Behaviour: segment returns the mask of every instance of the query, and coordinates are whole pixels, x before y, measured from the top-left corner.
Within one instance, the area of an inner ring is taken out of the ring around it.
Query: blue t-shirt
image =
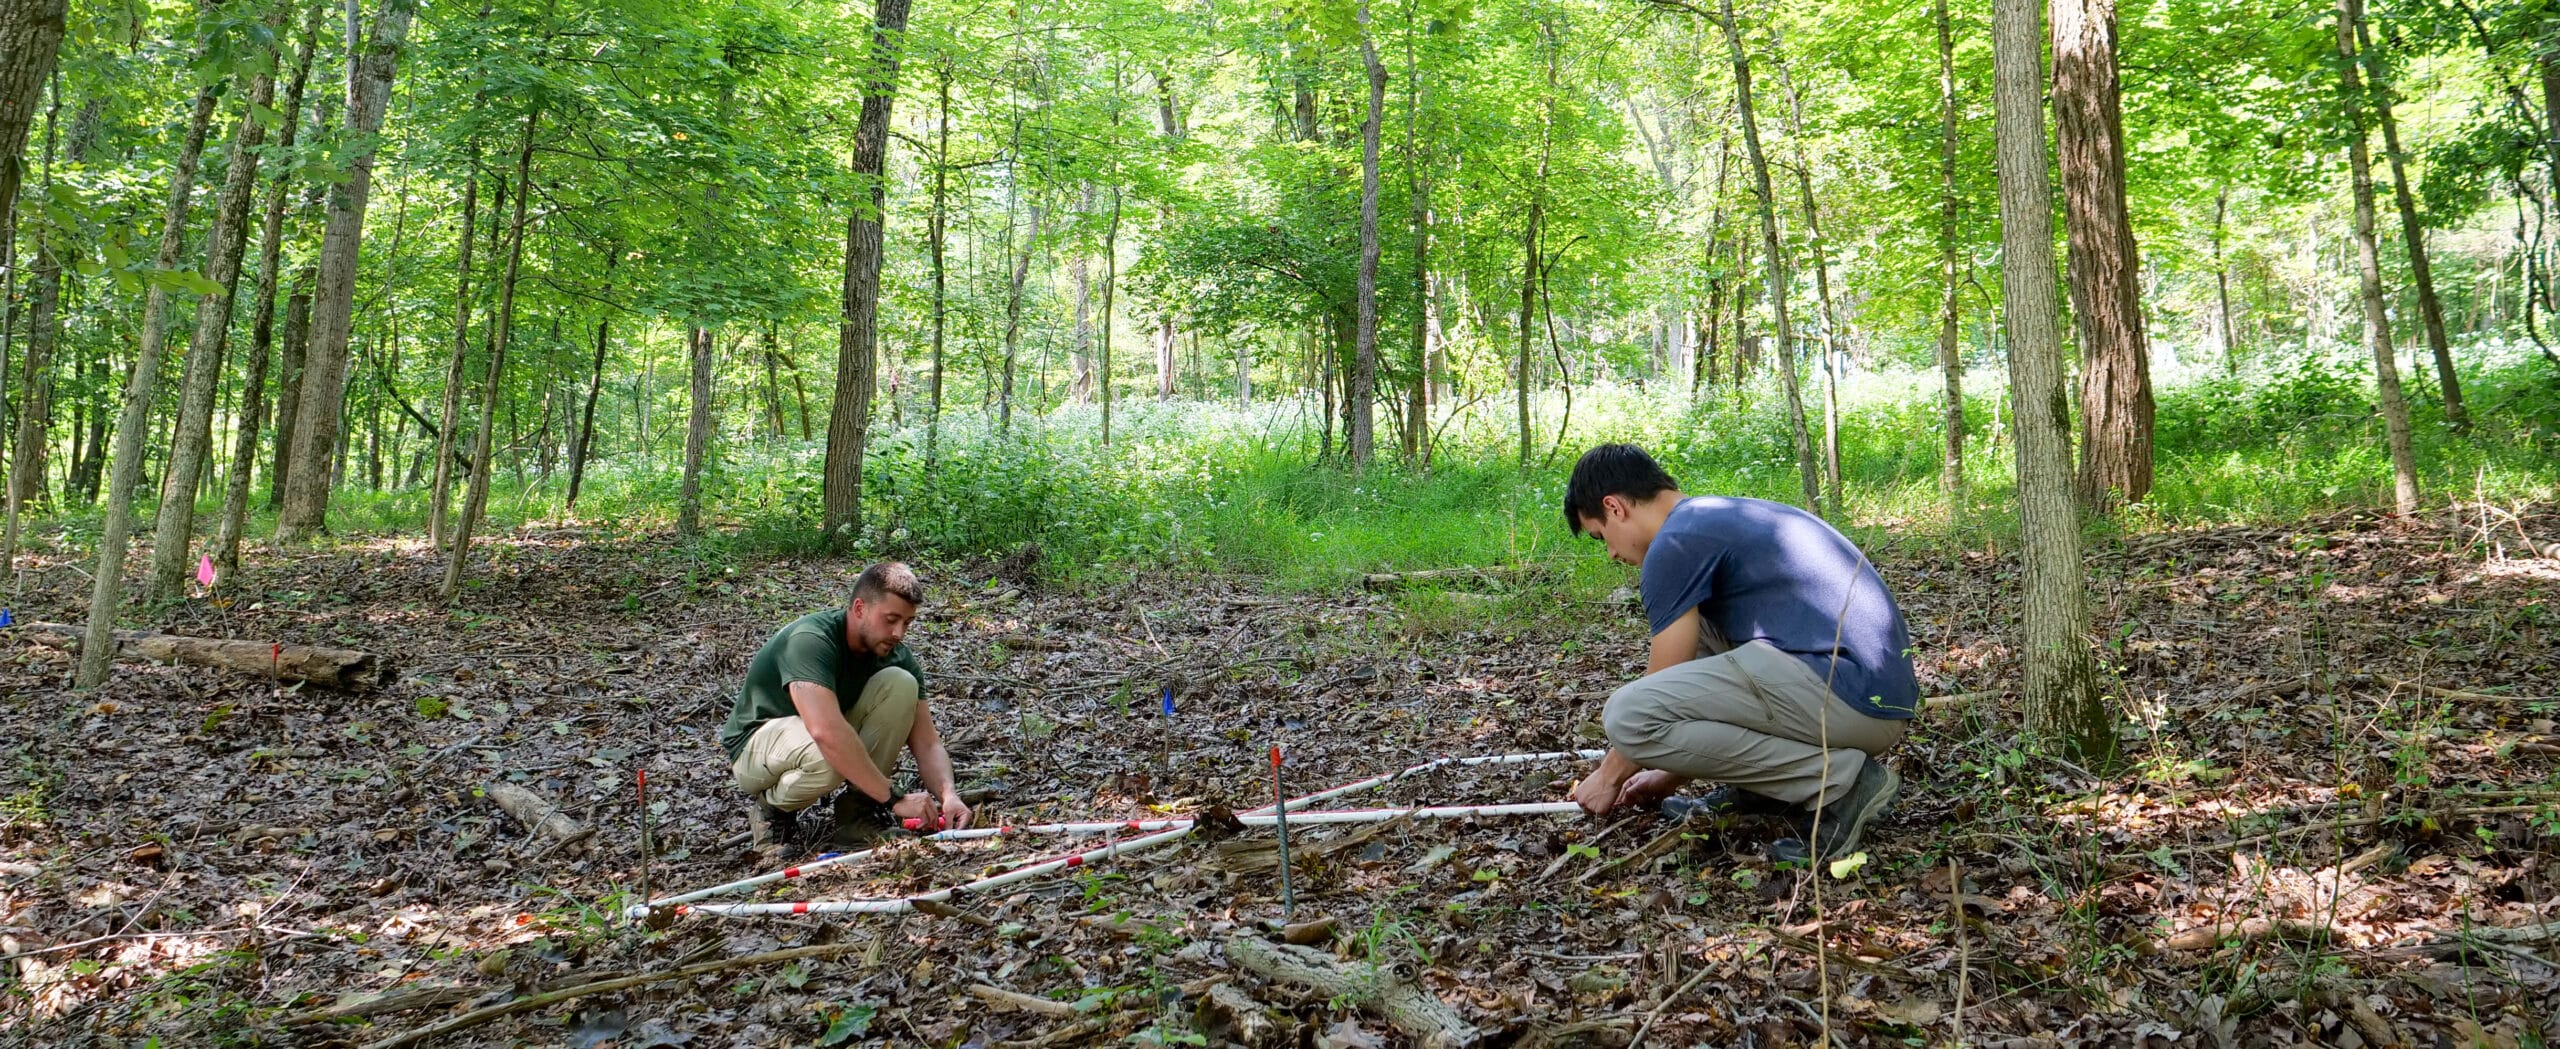
[[[1880,719],[1909,719],[1918,710],[1918,686],[1908,655],[1911,642],[1901,613],[1872,566],[1844,536],[1818,517],[1790,505],[1754,499],[1702,496],[1685,499],[1667,516],[1642,562],[1640,590],[1653,633],[1658,634],[1693,608],[1735,647],[1760,639],[1801,659],[1849,705]]]

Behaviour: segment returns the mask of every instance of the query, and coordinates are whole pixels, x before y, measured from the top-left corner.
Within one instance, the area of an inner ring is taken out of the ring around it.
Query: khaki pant
[[[1743,788],[1779,800],[1808,806],[1830,801],[1849,790],[1869,755],[1886,751],[1903,737],[1910,722],[1872,717],[1841,701],[1806,663],[1762,640],[1727,650],[1720,637],[1709,637],[1701,648],[1721,653],[1680,664],[1629,683],[1614,692],[1603,709],[1603,726],[1613,747],[1640,766]]]
[[[735,784],[778,809],[795,812],[816,803],[846,781],[825,759],[802,718],[795,716],[764,721],[748,739],[732,767]],[[918,681],[907,670],[886,666],[869,677],[848,719],[873,764],[885,777],[893,773],[913,726],[919,699]]]

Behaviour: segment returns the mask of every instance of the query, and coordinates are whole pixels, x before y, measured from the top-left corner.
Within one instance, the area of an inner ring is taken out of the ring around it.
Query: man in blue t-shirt
[[[1572,530],[1601,539],[1613,559],[1641,567],[1640,592],[1653,635],[1646,675],[1613,692],[1602,713],[1611,751],[1574,789],[1574,799],[1592,813],[1657,802],[1675,818],[1699,811],[1811,811],[1809,837],[1775,842],[1770,856],[1784,863],[1852,854],[1866,828],[1892,805],[1901,780],[1884,762],[1871,759],[1900,741],[1920,705],[1903,616],[1872,566],[1850,541],[1818,517],[1789,505],[1753,499],[1684,495],[1654,459],[1630,444],[1595,447],[1579,460],[1566,487],[1564,513]],[[1693,778],[1723,784],[1697,800],[1672,796]]]

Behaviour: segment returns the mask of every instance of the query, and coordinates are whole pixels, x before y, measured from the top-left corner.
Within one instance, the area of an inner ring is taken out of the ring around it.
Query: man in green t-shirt
[[[922,694],[922,670],[903,639],[922,599],[915,574],[904,563],[886,562],[871,566],[858,577],[847,607],[810,613],[784,626],[758,651],[719,736],[738,787],[754,795],[753,835],[756,846],[789,852],[802,843],[796,815],[843,785],[850,785],[835,803],[835,845],[856,846],[894,830],[902,819],[919,819],[929,828],[968,826],[971,813],[956,789],[950,760]],[[912,750],[922,790],[898,797],[890,780],[901,750]]]

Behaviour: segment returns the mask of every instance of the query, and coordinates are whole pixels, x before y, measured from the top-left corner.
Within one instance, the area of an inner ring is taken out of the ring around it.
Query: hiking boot
[[[1743,788],[1730,785],[1718,785],[1696,796],[1673,795],[1659,803],[1662,817],[1675,821],[1683,821],[1697,815],[1718,816],[1788,816],[1796,813],[1797,807]]]
[[[752,847],[759,849],[772,849],[785,853],[793,852],[799,844],[798,814],[768,804],[759,799],[753,800],[750,824]]]
[[[1832,861],[1855,852],[1867,827],[1889,810],[1900,790],[1900,776],[1880,761],[1870,757],[1862,767],[1849,792],[1820,809],[1818,821],[1808,818],[1807,822],[1816,825],[1811,846],[1800,836],[1773,841],[1769,853],[1770,859],[1781,864],[1803,864],[1813,860]]]
[[[887,807],[873,802],[848,786],[836,796],[833,806],[833,828],[827,842],[828,848],[843,851],[865,848],[890,838],[901,828]]]

